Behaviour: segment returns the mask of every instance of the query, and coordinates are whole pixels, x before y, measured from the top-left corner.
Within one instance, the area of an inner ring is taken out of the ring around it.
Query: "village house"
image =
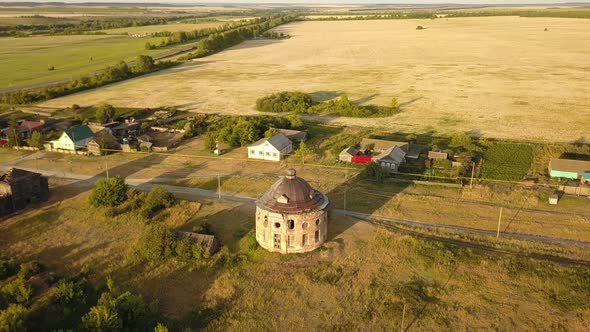
[[[576,180],[580,180],[582,184],[590,183],[590,161],[577,160],[567,159],[556,159],[551,159],[548,167],[549,173],[552,178],[559,178]]]
[[[64,130],[62,134],[57,140],[53,140],[49,142],[50,149],[58,149],[74,151],[86,147],[87,143],[93,138],[94,134],[87,125],[84,125]]]
[[[345,162],[351,163],[353,158],[353,157],[357,156],[361,154],[359,150],[357,148],[353,147],[348,147],[341,151],[339,155],[339,160]]]
[[[88,143],[86,147],[89,154],[100,156],[103,153],[105,149],[114,150],[121,150],[121,145],[113,135],[106,131],[101,131],[96,134]]]
[[[308,132],[289,129],[278,129],[278,131],[286,136],[293,142],[301,142],[306,141],[307,137],[307,133]]]
[[[293,151],[293,146],[291,141],[283,133],[279,133],[269,138],[264,138],[256,142],[248,147],[248,158],[254,159],[258,159],[276,161],[280,161],[282,156],[289,154]]]
[[[373,158],[373,161],[379,163],[383,167],[390,169],[396,172],[398,171],[400,165],[405,162],[406,153],[398,146],[394,146],[389,148]]]
[[[428,154],[428,159],[431,160],[447,160],[448,158],[448,154],[443,152],[437,151],[429,151]]]
[[[125,119],[125,122],[110,128],[113,135],[120,138],[125,137],[131,136],[135,136],[139,135],[141,127],[141,123],[133,118]]]
[[[38,173],[31,172],[20,169],[12,168],[7,172],[0,176],[0,216],[4,216],[25,208],[28,204],[47,200],[49,195],[48,182],[47,178]]]
[[[37,132],[42,133],[45,125],[45,121],[39,121],[23,120],[18,123],[19,128],[19,132],[20,134],[23,139],[27,139],[31,137],[33,132]]]
[[[389,150],[395,146],[399,147],[405,154],[405,158],[410,159],[418,159],[420,154],[420,146],[407,142],[393,141],[379,139],[363,138],[360,145],[361,147],[361,151],[371,150],[374,153],[381,153],[387,150]]]

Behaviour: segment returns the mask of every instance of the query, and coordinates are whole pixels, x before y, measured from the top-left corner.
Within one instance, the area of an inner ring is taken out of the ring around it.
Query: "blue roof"
[[[590,179],[590,172],[584,172],[582,175],[583,178],[586,179]]]

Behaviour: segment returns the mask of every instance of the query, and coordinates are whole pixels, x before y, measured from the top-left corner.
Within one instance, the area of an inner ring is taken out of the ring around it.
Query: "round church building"
[[[279,252],[284,254],[309,252],[321,246],[327,238],[328,215],[327,210],[329,203],[327,196],[311,187],[305,180],[296,176],[296,171],[292,168],[287,170],[287,174],[280,179],[256,201],[256,240],[264,248],[273,252]]]

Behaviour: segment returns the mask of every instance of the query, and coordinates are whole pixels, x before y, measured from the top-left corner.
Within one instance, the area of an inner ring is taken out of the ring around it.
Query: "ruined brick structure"
[[[301,178],[297,177],[295,169],[289,169],[286,175],[279,180],[256,201],[256,238],[258,243],[267,250],[284,254],[309,252],[321,246],[327,238],[328,225],[328,215],[327,210],[329,203],[327,196],[311,187],[306,181]]]
[[[20,169],[13,168],[0,176],[0,217],[4,216],[25,208],[28,204],[47,200],[49,195],[48,182],[47,178],[42,176],[41,174]]]

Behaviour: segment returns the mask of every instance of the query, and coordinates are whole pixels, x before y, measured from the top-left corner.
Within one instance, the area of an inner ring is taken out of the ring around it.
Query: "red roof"
[[[352,163],[363,164],[370,164],[372,161],[372,157],[370,156],[353,156],[351,161]]]
[[[34,130],[41,129],[45,126],[44,122],[36,121],[23,120],[20,124],[20,127],[25,127],[32,131]]]

